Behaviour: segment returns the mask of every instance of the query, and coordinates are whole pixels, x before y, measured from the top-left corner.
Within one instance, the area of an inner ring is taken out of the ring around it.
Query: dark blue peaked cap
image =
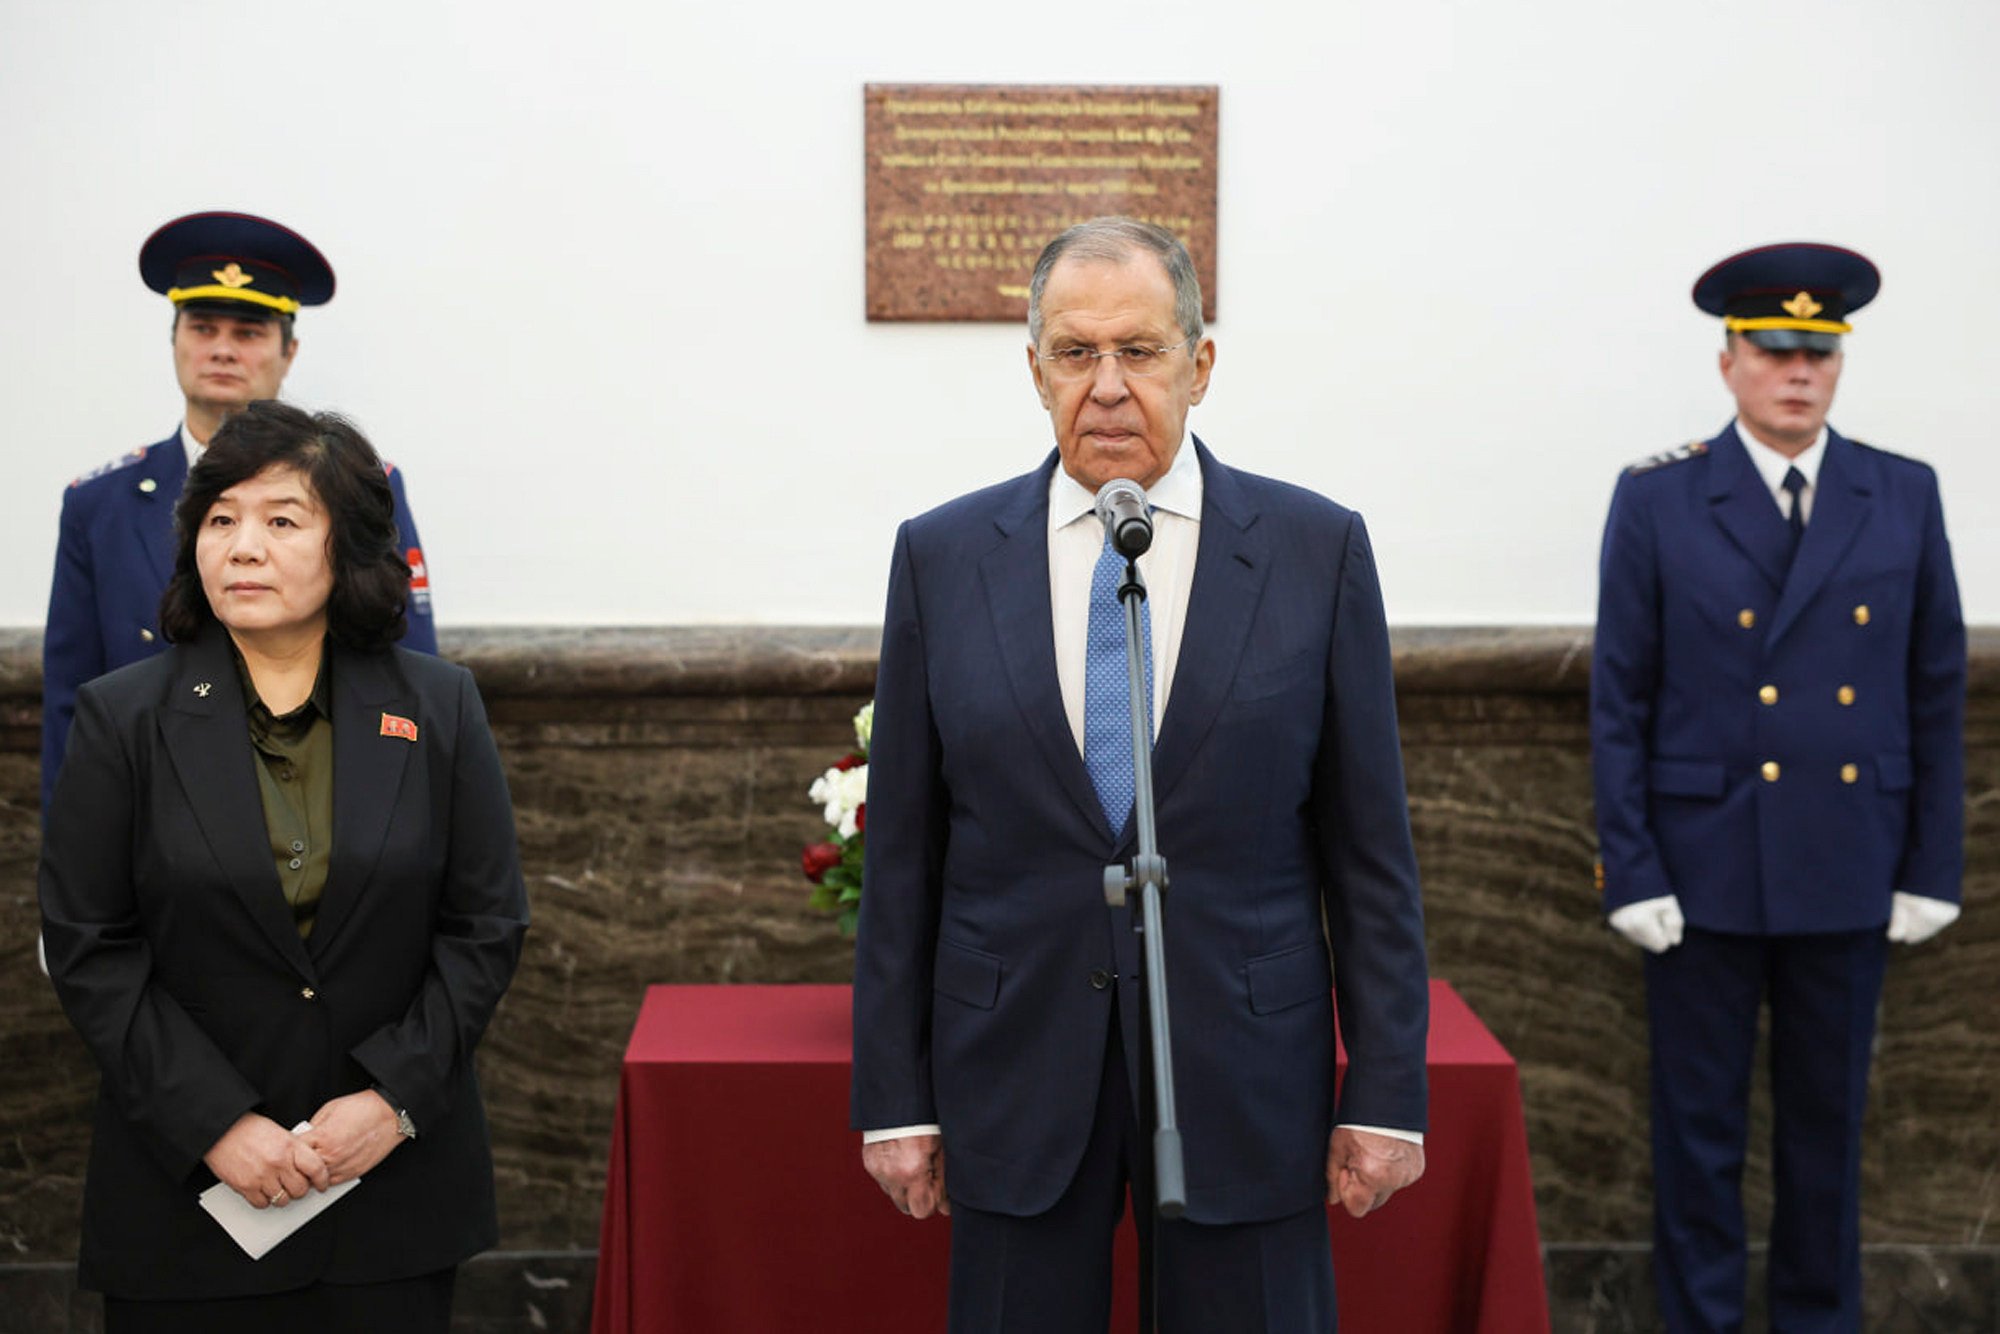
[[[1881,288],[1880,272],[1872,262],[1855,251],[1822,243],[1797,242],[1762,246],[1733,255],[1710,268],[1693,286],[1693,300],[1702,311],[1722,317],[1726,327],[1773,351],[1799,347],[1833,350],[1839,346],[1839,336],[1852,330],[1846,318],[1872,300]]]
[[[140,272],[148,287],[167,296],[177,306],[193,304],[233,310],[248,317],[295,313],[300,307],[326,303],[336,290],[332,266],[308,240],[283,225],[257,216],[233,212],[203,212],[180,217],[159,228],[142,246],[139,257]]]

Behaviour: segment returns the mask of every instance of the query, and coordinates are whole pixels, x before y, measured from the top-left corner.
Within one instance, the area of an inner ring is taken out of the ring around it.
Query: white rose
[[[829,768],[809,789],[809,798],[821,805],[826,823],[836,828],[843,837],[851,837],[857,832],[856,811],[866,800],[867,764],[844,770]]]
[[[854,727],[859,749],[865,754],[871,747],[874,704],[872,700],[858,711],[854,719]]]

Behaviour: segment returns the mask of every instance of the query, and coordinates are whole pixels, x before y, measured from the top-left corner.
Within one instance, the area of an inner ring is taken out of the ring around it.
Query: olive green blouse
[[[262,701],[239,652],[236,661],[248,709],[248,732],[258,759],[257,775],[269,842],[281,886],[301,937],[309,936],[327,877],[332,834],[334,741],[330,717],[329,655],[324,653],[308,700],[284,715],[274,715]]]

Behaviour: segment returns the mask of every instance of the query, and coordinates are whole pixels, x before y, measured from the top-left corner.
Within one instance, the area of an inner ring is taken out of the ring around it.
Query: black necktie
[[[1805,525],[1802,503],[1802,493],[1807,484],[1804,475],[1793,465],[1788,470],[1781,484],[1791,498],[1788,524],[1791,537],[1791,552],[1795,557]]]

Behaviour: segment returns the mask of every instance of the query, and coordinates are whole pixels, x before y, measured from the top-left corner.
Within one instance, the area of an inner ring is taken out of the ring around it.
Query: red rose
[[[856,835],[860,835],[865,832],[865,819],[866,803],[864,802],[856,807],[855,812]]]
[[[865,758],[857,753],[850,753],[835,763],[833,767],[837,771],[847,771],[866,763]]]
[[[826,871],[840,864],[843,859],[843,850],[832,843],[821,842],[806,846],[803,850],[801,860],[803,873],[810,882],[820,883]]]

